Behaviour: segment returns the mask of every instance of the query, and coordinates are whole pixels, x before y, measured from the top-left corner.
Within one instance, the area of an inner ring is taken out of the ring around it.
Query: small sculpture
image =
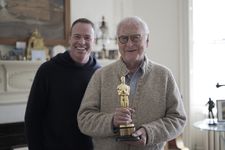
[[[49,50],[44,44],[44,40],[41,35],[38,31],[37,28],[32,34],[28,41],[28,45],[26,53],[26,58],[27,60],[31,60],[32,50],[44,50],[46,55],[46,58],[49,59]]]
[[[215,103],[213,102],[211,98],[209,98],[209,101],[205,104],[208,105],[208,118],[211,119],[211,117],[213,122],[209,122],[209,125],[216,125],[215,121],[214,123],[214,119],[213,108],[215,107]]]

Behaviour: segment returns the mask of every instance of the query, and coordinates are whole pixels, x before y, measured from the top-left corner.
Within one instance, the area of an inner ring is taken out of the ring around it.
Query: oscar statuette
[[[135,132],[135,125],[133,123],[129,123],[129,124],[120,125],[119,128],[119,136],[115,139],[118,141],[136,141],[140,139],[141,138],[132,136],[132,133]],[[120,102],[120,106],[124,108],[129,108],[129,99],[128,97],[130,93],[130,88],[127,84],[126,86],[125,79],[125,78],[123,75],[121,78],[121,84],[120,84],[117,86],[117,90]]]

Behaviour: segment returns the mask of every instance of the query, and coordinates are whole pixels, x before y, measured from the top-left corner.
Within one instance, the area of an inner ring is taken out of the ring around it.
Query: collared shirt
[[[143,62],[139,67],[135,73],[129,73],[125,76],[126,80],[126,84],[130,86],[130,93],[131,95],[135,95],[136,91],[137,83],[138,79],[140,78],[143,73]]]

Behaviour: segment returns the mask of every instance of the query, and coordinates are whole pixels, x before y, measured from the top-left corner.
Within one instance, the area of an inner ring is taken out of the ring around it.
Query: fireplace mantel
[[[43,62],[37,61],[0,61],[0,104],[9,103],[13,102],[14,103],[22,103],[26,102],[34,77],[35,74],[38,68]]]
[[[19,103],[26,103],[28,98],[29,93],[33,80],[37,70],[39,67],[43,62],[39,61],[0,61],[0,104]],[[115,59],[111,60],[109,59],[100,59],[102,60],[98,60],[101,65],[104,66],[115,61]]]

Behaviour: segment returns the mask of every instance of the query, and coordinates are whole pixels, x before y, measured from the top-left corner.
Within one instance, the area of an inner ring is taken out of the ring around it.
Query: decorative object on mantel
[[[26,59],[24,55],[25,54],[26,46],[26,42],[22,41],[17,41],[16,43],[16,47],[13,51],[17,58],[17,60],[25,60]]]
[[[25,60],[24,54],[25,52],[26,46],[26,42],[22,41],[17,41],[16,43],[16,47],[12,47],[5,50],[3,47],[2,51],[0,48],[0,60],[14,60],[12,61],[19,60]]]
[[[29,60],[48,60],[49,58],[49,49],[45,46],[44,41],[44,40],[41,35],[36,28],[35,30],[32,34],[28,41],[26,53],[26,59]]]
[[[99,45],[100,44],[102,48],[101,49],[97,54],[97,58],[99,59],[103,59],[107,58],[112,59],[116,59],[118,56],[118,50],[114,49],[110,50],[111,49],[107,49],[107,45],[111,43],[109,42],[115,42],[116,45],[116,41],[115,39],[117,38],[110,38],[108,25],[107,24],[105,20],[105,18],[106,17],[102,16],[102,21],[100,23],[99,30],[98,28],[96,40],[96,45]]]

